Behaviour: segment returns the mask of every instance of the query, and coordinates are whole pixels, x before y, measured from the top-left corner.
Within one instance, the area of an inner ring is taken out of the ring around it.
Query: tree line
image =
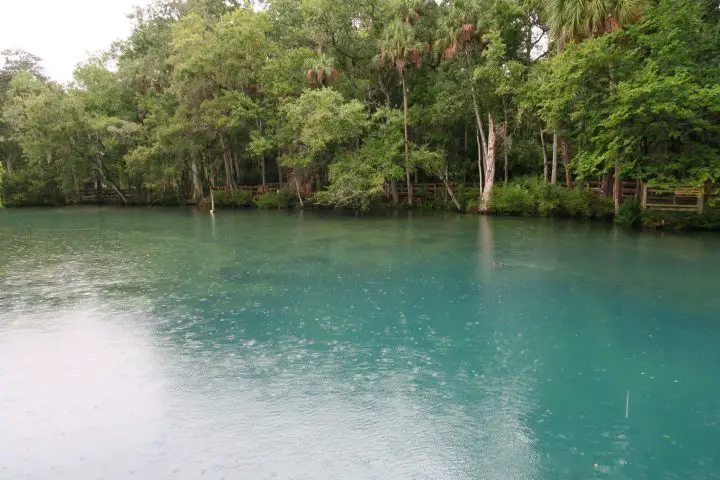
[[[420,182],[436,182],[445,189],[451,208],[491,210],[495,185],[529,177],[573,189],[589,180],[599,180],[619,209],[621,180],[637,180],[659,186],[704,184],[720,177],[720,9],[714,0],[272,0],[263,3],[220,0],[163,0],[135,10],[133,34],[77,67],[72,83],[61,85],[44,76],[38,57],[24,51],[4,51],[5,64],[0,73],[0,180],[5,203],[15,205],[71,202],[89,191],[113,190],[124,202],[130,191],[144,190],[162,198],[202,202],[211,187],[275,183],[286,185],[302,204],[312,186],[314,203],[331,206],[366,209],[376,200],[414,205],[413,187]]]

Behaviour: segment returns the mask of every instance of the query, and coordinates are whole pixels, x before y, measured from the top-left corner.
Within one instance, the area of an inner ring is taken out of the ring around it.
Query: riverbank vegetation
[[[132,14],[136,26],[130,37],[76,68],[73,82],[63,86],[45,77],[38,58],[27,52],[6,51],[0,77],[0,146],[2,197],[6,205],[60,204],[113,198],[122,203],[203,203],[214,188],[218,206],[275,208],[292,204],[367,209],[379,203],[410,207],[432,204],[450,209],[513,214],[603,218],[621,213],[623,182],[637,182],[638,188],[699,189],[709,198],[720,171],[720,9],[712,0],[625,0],[568,2],[564,0],[278,0],[259,3],[213,0],[161,0]],[[280,184],[280,188],[251,193],[238,186]],[[434,198],[423,197],[419,184],[433,183]]]
[[[569,189],[563,186],[549,184],[539,179],[528,179],[496,187],[491,202],[492,209],[495,213],[528,216],[561,217],[590,219],[591,218],[604,219],[613,218],[613,205],[611,200],[586,189]]]

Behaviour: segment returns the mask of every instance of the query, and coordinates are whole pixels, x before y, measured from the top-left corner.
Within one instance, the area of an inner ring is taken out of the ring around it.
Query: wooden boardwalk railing
[[[276,183],[270,183],[263,185],[239,185],[234,187],[235,190],[251,191],[254,196],[259,196],[268,193],[277,191],[283,188],[288,188],[294,192],[296,187],[286,184],[284,185]],[[308,197],[312,195],[313,191],[312,184],[308,183],[300,184],[300,191],[303,197]],[[224,191],[228,190],[228,186],[212,186],[209,188],[213,191]]]
[[[253,193],[253,195],[259,195],[270,192],[274,192],[284,187],[280,184],[276,183],[270,183],[263,185],[238,185],[233,188],[237,190],[249,191]],[[228,186],[212,186],[209,188],[213,191],[224,191],[228,190]]]
[[[129,203],[143,203],[149,199],[150,192],[145,192],[131,190],[122,192]],[[77,199],[81,204],[94,204],[98,203],[98,193],[94,190],[88,189],[81,192]],[[109,189],[104,189],[101,196],[102,202],[108,204],[123,203],[121,198],[116,191]]]
[[[640,183],[638,191],[638,182],[622,182],[622,199],[635,199],[639,200],[643,209],[667,211],[693,211],[702,212],[706,206],[706,199],[714,189],[710,185],[707,189],[690,186],[680,186],[673,189],[657,189],[649,188],[647,182]],[[604,194],[601,182],[594,181],[587,183],[588,187],[600,194]]]
[[[442,197],[443,199],[447,197],[447,192],[443,183],[419,183],[412,186],[413,196],[413,203],[421,205],[426,202]],[[408,201],[408,190],[407,185],[404,183],[398,183],[397,188],[398,196],[402,204]],[[460,185],[450,185],[454,190],[462,186]]]
[[[622,182],[622,199],[637,199],[643,208],[652,210],[702,212],[707,206],[707,200],[713,196],[717,197],[720,186],[716,185],[708,185],[704,188],[690,186],[680,187],[673,189],[657,189],[649,188],[648,183],[628,182]],[[444,184],[440,183],[419,183],[413,185],[413,203],[419,205],[442,198],[449,201]],[[234,189],[252,192],[253,196],[259,196],[269,192],[274,192],[282,188],[290,187],[276,183],[269,183],[265,185],[238,185]],[[153,197],[152,192],[143,190],[129,190],[122,192],[130,203],[142,203],[150,201]],[[93,189],[87,188],[78,198],[81,203],[97,203],[98,199],[97,193]],[[112,189],[104,189],[102,196],[103,203],[122,203],[121,197]],[[584,182],[583,186],[603,196],[603,185],[598,181]],[[401,203],[407,202],[408,194],[407,184],[398,182],[397,189]],[[300,189],[304,198],[312,195],[313,190],[311,184],[303,184]],[[477,185],[470,185],[454,184],[452,189],[467,188],[477,188]],[[229,189],[225,186],[212,186],[211,191],[224,191]]]
[[[703,189],[693,188],[683,188],[675,190],[650,190],[644,184],[641,199],[641,203],[644,209],[675,211],[693,211],[702,212],[704,208],[704,201],[705,193]]]

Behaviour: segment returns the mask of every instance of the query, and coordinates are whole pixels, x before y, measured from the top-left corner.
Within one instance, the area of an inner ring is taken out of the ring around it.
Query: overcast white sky
[[[47,74],[57,81],[66,82],[72,80],[72,72],[76,65],[87,57],[88,52],[94,53],[108,49],[114,40],[128,37],[133,23],[125,16],[132,11],[134,5],[146,5],[150,0],[0,0],[0,50],[20,48],[41,57]]]

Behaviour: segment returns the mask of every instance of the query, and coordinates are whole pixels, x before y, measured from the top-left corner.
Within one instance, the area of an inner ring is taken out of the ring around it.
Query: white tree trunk
[[[486,163],[488,146],[484,131],[483,123],[475,88],[475,80],[473,76],[472,60],[470,55],[470,51],[466,48],[465,54],[469,76],[470,87],[476,124],[476,137],[478,149],[478,166],[480,182],[480,192],[483,193],[483,179],[486,174]],[[485,159],[485,163],[484,165],[483,159]]]
[[[485,183],[480,208],[480,212],[489,212],[492,193],[494,185],[496,146],[496,139],[494,119],[492,113],[488,113],[488,119],[489,127],[488,134],[488,144],[486,160],[486,172]]]
[[[479,130],[476,129],[476,138],[478,153],[478,162],[479,180],[480,194],[482,194],[484,182],[485,170],[483,163],[483,147],[481,143],[480,135]]]

